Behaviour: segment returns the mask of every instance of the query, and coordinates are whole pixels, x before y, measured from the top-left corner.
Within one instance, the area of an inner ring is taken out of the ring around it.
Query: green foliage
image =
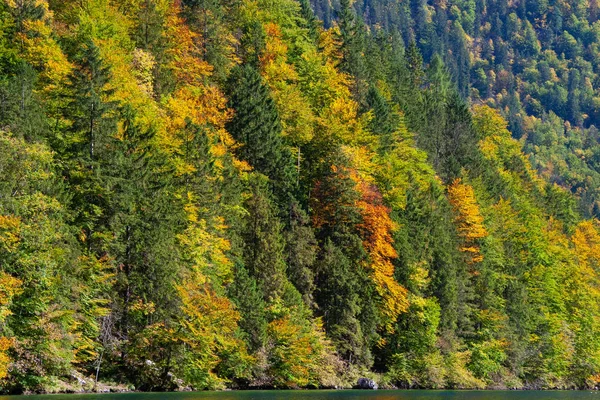
[[[242,146],[239,151],[239,157],[245,160],[257,171],[269,177],[275,186],[277,195],[285,196],[289,193],[290,185],[293,180],[293,163],[290,150],[286,147],[281,134],[282,128],[278,112],[266,86],[258,71],[251,65],[238,66],[232,71],[228,83],[229,106],[234,110],[234,117],[227,125],[227,129]]]
[[[94,387],[113,380],[144,390],[243,388],[302,388],[348,386],[359,375],[377,374],[390,384],[408,388],[476,388],[493,387],[588,388],[600,384],[600,250],[599,222],[585,218],[599,214],[600,158],[597,124],[598,6],[593,2],[520,2],[465,0],[445,2],[378,0],[327,2],[323,1],[101,0],[77,1],[0,0],[0,387],[2,392],[73,390],[69,376],[83,376]]]

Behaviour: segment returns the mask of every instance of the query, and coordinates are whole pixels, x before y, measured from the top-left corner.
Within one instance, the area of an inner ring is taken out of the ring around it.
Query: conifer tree
[[[125,358],[132,345],[133,338],[146,326],[139,310],[157,308],[161,310],[153,315],[166,318],[172,310],[175,294],[168,280],[179,272],[181,262],[175,249],[177,230],[185,218],[180,205],[171,195],[174,181],[165,173],[169,171],[167,162],[153,145],[154,132],[140,127],[135,120],[135,112],[126,106],[121,113],[122,123],[122,137],[113,137],[109,145],[111,152],[110,161],[102,165],[106,175],[106,184],[111,194],[109,228],[112,236],[109,247],[111,256],[119,267],[114,289],[115,293],[112,306],[114,326],[109,334],[126,341],[121,343],[121,356]],[[137,366],[129,365],[129,374],[135,374]]]
[[[339,23],[342,61],[341,59],[341,69],[349,74],[353,77],[352,92],[355,98],[360,104],[364,103],[367,92],[367,87],[368,73],[364,57],[364,53],[366,42],[365,31],[364,33],[365,26],[355,13],[351,5],[349,0],[340,0]]]
[[[370,86],[367,98],[367,102],[369,106],[373,111],[374,117],[370,122],[370,130],[380,136],[380,142],[379,151],[383,153],[389,151],[394,142],[394,138],[392,135],[399,125],[397,115],[393,113],[387,100],[384,98],[376,87]]]
[[[314,265],[318,249],[318,245],[307,214],[303,211],[297,203],[291,205],[289,229],[285,232],[286,241],[287,261],[288,268],[287,273],[290,281],[301,294],[306,305],[312,306],[314,301],[313,297],[313,293],[315,289],[314,276]]]
[[[134,37],[139,46],[143,49],[155,53],[159,52],[161,45],[165,45],[161,41],[163,34],[165,17],[164,12],[160,7],[157,0],[143,0],[140,4],[140,6],[134,19],[136,25],[134,33]]]
[[[77,66],[69,78],[68,99],[65,115],[71,122],[69,133],[59,144],[63,157],[69,161],[69,169],[65,171],[74,193],[73,206],[79,211],[75,221],[82,230],[82,236],[89,251],[101,256],[105,250],[103,246],[102,232],[107,228],[108,208],[108,197],[103,162],[107,160],[107,146],[111,138],[116,132],[116,104],[109,98],[115,91],[108,87],[111,76],[110,70],[102,60],[99,48],[89,38],[81,45],[73,59]]]
[[[68,115],[72,120],[71,130],[74,136],[69,142],[71,151],[78,153],[81,158],[86,160],[90,167],[99,158],[97,151],[102,151],[102,146],[116,129],[115,116],[110,113],[115,110],[115,103],[108,99],[114,93],[114,89],[109,89],[108,84],[111,78],[111,73],[109,67],[105,65],[100,55],[100,50],[90,38],[81,47],[75,57],[78,68],[75,69],[70,77],[70,101],[68,105]]]
[[[302,23],[308,31],[309,38],[314,42],[317,43],[319,39],[319,34],[320,22],[316,17],[314,13],[309,0],[300,0],[301,13],[302,19]]]
[[[234,280],[228,291],[230,296],[235,304],[241,315],[240,326],[244,333],[244,338],[248,345],[250,351],[256,351],[265,346],[267,338],[267,303],[264,299],[263,291],[255,278],[249,274],[248,270],[242,265],[237,265],[235,268]]]
[[[405,57],[408,69],[409,70],[410,82],[414,88],[419,88],[422,83],[422,80],[424,76],[423,69],[423,59],[415,41],[411,40],[408,46],[405,51]]]
[[[237,154],[245,160],[257,171],[269,177],[273,184],[276,194],[283,205],[289,204],[287,199],[291,190],[290,185],[293,181],[294,167],[294,160],[281,135],[282,127],[277,110],[268,89],[259,73],[253,66],[247,64],[235,68],[232,72],[228,83],[229,101],[228,105],[234,110],[234,116],[226,127],[235,139],[242,144]]]
[[[361,266],[355,266],[351,258],[343,253],[342,246],[349,243],[342,243],[337,247],[330,238],[326,240],[322,247],[322,251],[316,264],[317,280],[317,289],[316,297],[320,313],[323,317],[325,329],[335,345],[340,355],[351,364],[356,364],[360,366],[369,366],[373,362],[370,347],[374,332],[369,330],[369,325],[363,326],[361,314],[365,313],[369,319],[369,323],[375,323],[372,319],[375,314],[373,304],[364,304],[369,302],[369,297],[364,297],[363,291],[369,287],[364,285],[369,279]]]
[[[286,269],[283,238],[281,224],[278,219],[276,210],[271,201],[265,176],[257,175],[250,184],[251,196],[246,202],[245,207],[248,213],[243,234],[244,244],[244,265],[256,280],[263,293],[263,298],[270,303],[282,295],[286,278]]]
[[[203,59],[214,67],[214,77],[220,81],[224,81],[227,73],[232,63],[231,61],[234,48],[235,41],[230,32],[229,24],[233,23],[233,18],[235,14],[236,1],[196,0],[182,0],[184,7],[184,14],[194,29],[201,37],[200,45],[202,49],[202,55]]]

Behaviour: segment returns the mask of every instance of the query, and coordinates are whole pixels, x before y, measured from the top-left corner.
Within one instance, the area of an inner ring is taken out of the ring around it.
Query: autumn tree
[[[455,220],[459,234],[464,239],[464,244],[461,249],[467,256],[467,263],[473,265],[483,260],[479,244],[481,239],[485,238],[488,234],[483,223],[484,219],[480,213],[473,189],[471,186],[462,183],[460,179],[455,179],[448,188],[448,196],[456,214]]]
[[[407,291],[395,279],[393,260],[398,257],[393,245],[393,233],[395,226],[389,215],[389,211],[382,203],[381,194],[364,182],[359,187],[362,196],[358,203],[358,207],[361,211],[362,221],[359,225],[359,230],[363,239],[363,246],[369,255],[368,268],[375,285],[377,292],[382,299],[381,312],[383,316],[383,322],[387,330],[393,330],[393,324],[400,313],[404,312],[408,309]]]

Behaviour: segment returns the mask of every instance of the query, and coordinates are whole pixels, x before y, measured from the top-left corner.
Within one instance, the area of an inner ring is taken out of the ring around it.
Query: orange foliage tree
[[[10,307],[13,297],[21,292],[22,281],[3,272],[0,272],[0,324],[3,324],[7,316],[11,315]],[[9,365],[11,361],[11,359],[8,352],[13,345],[13,339],[0,334],[0,379],[7,377]]]
[[[363,219],[359,227],[363,240],[363,244],[370,257],[370,264],[371,276],[376,286],[377,291],[383,301],[382,312],[386,329],[392,331],[392,325],[398,315],[408,309],[407,290],[394,279],[394,266],[392,261],[398,256],[393,246],[394,241],[392,235],[396,227],[389,214],[390,210],[383,204],[381,195],[375,186],[362,182],[358,187],[362,197],[357,204]]]

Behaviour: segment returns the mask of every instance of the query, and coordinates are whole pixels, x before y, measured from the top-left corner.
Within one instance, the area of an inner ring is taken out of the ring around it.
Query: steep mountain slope
[[[535,168],[549,180],[569,189],[580,199],[580,211],[589,216],[597,216],[599,195],[598,132],[600,98],[598,88],[600,28],[598,3],[594,0],[567,2],[558,0],[542,1],[470,0],[466,1],[388,0],[360,0],[353,3],[355,8],[373,32],[380,30],[399,36],[406,47],[415,40],[427,64],[435,54],[440,54],[450,71],[462,97],[474,103],[485,103],[501,111],[507,120],[513,137],[521,141]],[[316,0],[312,3],[318,15],[330,26],[339,15],[340,3]]]
[[[366,29],[347,1],[340,4],[339,20],[325,30],[305,0],[83,0],[4,0],[0,1],[0,385],[3,392],[74,390],[73,377],[83,373],[90,391],[100,382],[116,382],[143,390],[171,390],[183,385],[197,389],[259,387],[288,388],[350,386],[362,375],[375,376],[384,385],[406,387],[503,387],[586,388],[600,384],[600,225],[578,211],[576,197],[551,181],[560,174],[535,171],[542,157],[557,157],[558,142],[550,143],[531,160],[507,128],[516,121],[511,113],[508,124],[493,106],[466,102],[470,83],[451,78],[470,58],[467,46],[460,62],[446,57],[450,72],[423,32],[417,34],[419,45],[394,32],[396,14],[386,11],[390,31]],[[421,4],[426,28],[435,9]],[[485,94],[495,108],[506,96]],[[546,122],[523,117],[531,126],[548,127]],[[552,127],[561,123],[558,116],[551,116]],[[574,132],[593,132],[584,124]]]

